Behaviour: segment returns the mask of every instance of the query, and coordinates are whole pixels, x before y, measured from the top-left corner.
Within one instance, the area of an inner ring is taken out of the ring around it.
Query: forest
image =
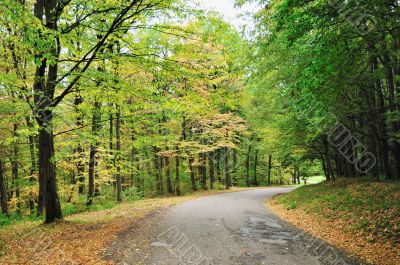
[[[28,220],[52,223],[74,213],[91,210],[112,208],[121,203],[166,196],[181,196],[202,190],[228,190],[234,187],[254,187],[284,185],[304,185],[315,176],[323,176],[328,188],[341,179],[388,183],[400,181],[400,4],[397,0],[307,0],[236,0],[236,8],[252,2],[260,8],[253,14],[254,26],[235,27],[218,12],[203,10],[190,1],[180,0],[1,0],[0,19],[0,201],[1,205],[0,226]]]

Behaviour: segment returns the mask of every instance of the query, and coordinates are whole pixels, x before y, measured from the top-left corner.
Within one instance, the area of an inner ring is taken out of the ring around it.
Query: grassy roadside
[[[72,215],[66,217],[64,221],[50,225],[44,225],[38,220],[21,222],[17,224],[0,228],[0,265],[16,264],[20,265],[31,264],[39,265],[44,264],[48,265],[53,264],[110,264],[100,259],[100,255],[102,251],[116,236],[123,229],[134,222],[139,222],[149,215],[156,211],[161,211],[177,204],[204,196],[222,193],[216,190],[214,191],[202,191],[180,197],[166,197],[142,200],[118,205],[111,209],[96,211],[89,211]],[[230,192],[241,191],[246,189],[233,188]]]
[[[289,194],[278,196],[268,203],[269,207],[282,218],[320,238],[324,239],[332,244],[344,249],[348,252],[359,256],[372,263],[382,265],[394,265],[400,264],[400,183],[379,183],[366,180],[345,180],[341,179],[334,183],[324,183],[302,187]]]

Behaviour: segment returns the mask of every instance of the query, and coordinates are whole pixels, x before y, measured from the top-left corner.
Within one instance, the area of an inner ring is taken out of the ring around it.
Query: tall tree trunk
[[[385,177],[391,179],[392,175],[390,166],[389,147],[389,142],[388,144],[389,138],[388,133],[385,121],[386,109],[385,102],[385,98],[382,86],[381,81],[377,76],[375,79],[375,88],[377,95],[378,105],[379,105],[378,124],[380,135],[376,137],[380,143],[380,148],[384,173]],[[375,55],[374,48],[371,52],[371,62],[374,73],[379,70],[378,61]]]
[[[57,63],[60,52],[60,41],[57,36],[53,38],[54,43],[54,47],[47,51],[46,54],[51,54],[53,58],[52,62],[48,62],[44,55],[43,57],[42,51],[35,52],[35,60],[41,63],[36,68],[33,86],[35,107],[34,112],[35,116],[40,128],[39,131],[39,201],[38,214],[41,215],[43,211],[43,206],[45,206],[46,217],[45,222],[48,223],[62,218],[62,212],[57,192],[56,175],[56,167],[53,160],[54,156],[54,138],[52,124],[53,115],[52,111],[54,95],[57,82],[58,72],[58,67]],[[57,31],[57,25],[58,13],[56,9],[58,1],[54,0],[37,0],[34,6],[34,15],[42,22],[44,18],[44,11],[46,11],[45,21],[46,20],[45,26],[52,31]],[[39,37],[45,38],[43,35]]]
[[[29,151],[31,163],[31,168],[29,181],[31,186],[35,186],[36,182],[36,178],[35,176],[37,173],[37,161],[35,137],[33,135],[29,134],[28,138],[29,146]],[[35,202],[34,193],[31,191],[29,195],[29,207],[31,214],[34,214]],[[28,129],[29,127],[30,133],[33,129],[33,124],[30,117],[28,116],[25,118]]]
[[[225,147],[225,180],[226,189],[230,189],[232,185],[231,180],[230,172],[229,157],[230,152],[229,147]]]
[[[92,145],[90,146],[89,161],[88,182],[88,191],[87,206],[89,206],[92,204],[94,195],[94,184],[96,165],[96,155],[98,151],[97,149],[97,145]]]
[[[257,149],[256,149],[254,161],[254,182],[256,187],[258,187],[259,183],[258,182],[257,174],[258,158],[258,154],[259,150]]]
[[[181,195],[180,184],[180,153],[179,146],[176,146],[177,154],[175,158],[175,191],[177,196],[179,196]]]
[[[4,177],[4,174],[5,168],[3,160],[0,157],[0,200],[1,210],[2,214],[4,214],[8,215],[8,203],[7,196],[6,185]]]
[[[194,160],[195,160],[193,156],[194,156],[190,151],[188,160],[190,172],[191,182],[192,189],[193,191],[197,191],[196,174],[194,164]],[[186,118],[187,117],[183,116],[182,127],[182,134],[181,138],[182,140],[186,140]],[[192,129],[189,130],[190,136],[191,139],[193,137],[193,133]]]
[[[87,206],[89,206],[93,203],[93,199],[95,191],[95,178],[97,162],[97,156],[99,143],[97,138],[99,133],[100,108],[100,104],[97,99],[96,99],[94,103],[94,108],[92,116],[92,132],[95,137],[96,137],[95,142],[91,144],[90,148],[89,159],[88,184]]]
[[[161,195],[162,193],[162,188],[161,184],[162,178],[160,174],[161,174],[160,163],[159,154],[158,154],[160,150],[158,147],[154,146],[153,145],[154,158],[153,156],[154,171],[155,189],[157,192],[157,194]]]
[[[322,165],[325,176],[327,181],[330,181],[331,180],[330,173],[327,168],[325,158],[323,153],[321,151],[320,156]]]
[[[252,148],[251,144],[250,146],[249,144],[247,155],[246,162],[246,183],[247,187],[250,187],[250,156]]]
[[[173,189],[171,178],[170,160],[170,158],[167,154],[167,156],[165,156],[165,170],[167,190],[168,193],[171,194],[174,192]]]
[[[297,178],[297,184],[299,184],[300,186],[301,182],[300,184],[300,179],[301,175],[299,167],[298,166],[296,178]]]
[[[16,200],[17,200],[16,209],[17,213],[21,213],[20,191],[19,185],[20,187],[19,172],[19,146],[18,140],[14,140],[16,141],[13,144],[13,150],[12,167],[13,189],[15,190]],[[18,139],[18,126],[15,122],[13,125],[13,138]]]
[[[214,161],[214,153],[215,152],[211,151],[208,156],[209,161],[210,177],[210,189],[214,189],[215,178]]]
[[[45,209],[46,215],[45,222],[48,223],[55,221],[57,219],[62,219],[62,215],[61,208],[57,192],[56,175],[56,168],[55,164],[53,160],[54,156],[54,138],[52,129],[41,128],[39,132],[39,176],[42,176],[42,182],[46,183],[41,185],[45,187]]]
[[[195,169],[193,165],[194,161],[194,158],[190,155],[188,160],[189,164],[191,180],[192,188],[193,191],[197,191],[196,176],[196,174]]]
[[[384,53],[384,64],[386,69],[387,85],[388,90],[389,108],[390,114],[393,115],[390,119],[391,128],[392,134],[392,138],[390,142],[391,148],[393,151],[393,156],[394,163],[392,163],[395,169],[395,174],[391,174],[391,179],[395,181],[400,171],[400,148],[399,150],[400,145],[395,136],[399,130],[398,120],[395,116],[397,109],[397,103],[395,99],[395,90],[394,75],[389,56],[386,51]]]
[[[159,176],[160,176],[159,181],[159,185],[160,193],[163,194],[164,194],[164,187],[163,183],[164,175],[164,158],[161,154],[159,157],[159,165],[160,169]]]
[[[334,176],[332,174],[333,172],[331,162],[331,158],[329,153],[329,149],[327,135],[325,135],[325,134],[321,136],[321,140],[324,152],[324,158],[325,156],[324,162],[326,167],[327,173],[327,175],[326,176],[328,181],[330,180],[334,180]]]
[[[114,130],[114,116],[112,113],[108,116],[110,117],[109,120],[109,148],[111,153],[112,153],[114,146],[113,147]]]
[[[272,156],[270,153],[268,161],[268,183],[269,185],[273,184],[271,182],[271,178],[272,162]]]
[[[206,159],[206,155],[205,153],[201,153],[200,155],[199,153],[199,160],[200,164],[199,166],[200,178],[203,190],[207,190],[207,174]]]
[[[83,195],[84,191],[84,183],[85,179],[84,174],[85,167],[84,162],[84,151],[80,143],[78,143],[78,145],[74,151],[75,151],[75,155],[77,160],[76,165],[77,171],[76,178],[78,181],[78,193]],[[78,110],[79,104],[80,106],[83,102],[83,98],[79,95],[78,94],[75,98],[74,104],[76,109],[77,109],[78,115],[76,122],[76,124],[78,128],[83,126],[83,120],[82,113]]]
[[[121,166],[121,114],[119,106],[117,106],[116,121],[116,126],[115,124],[116,132],[116,172],[117,170],[116,176],[117,196],[117,201],[118,203],[122,202],[122,187]]]
[[[216,171],[218,182],[221,183],[222,181],[222,177],[221,162],[222,162],[221,155],[221,149],[217,149],[216,152]]]
[[[234,148],[232,152],[233,160],[233,168],[232,172],[233,176],[233,185],[236,186],[238,185],[238,178],[237,161],[237,150],[235,149]]]

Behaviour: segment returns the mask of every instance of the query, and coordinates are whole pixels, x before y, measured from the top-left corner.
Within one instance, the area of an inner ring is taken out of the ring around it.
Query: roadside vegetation
[[[299,227],[305,229],[320,238],[325,239],[355,255],[359,255],[374,264],[399,264],[400,260],[400,183],[393,183],[375,182],[368,179],[339,179],[334,183],[323,182],[319,184],[301,187],[291,193],[276,197],[270,206],[282,217]]]
[[[0,227],[0,264],[35,264],[39,265],[78,264],[113,264],[112,262],[108,263],[105,251],[121,232],[129,231],[138,244],[133,247],[138,251],[144,251],[149,244],[148,240],[152,239],[146,223],[164,212],[170,207],[189,200],[193,200],[201,197],[228,191],[208,190],[210,191],[200,191],[181,196],[152,198],[118,204],[114,208],[83,212],[67,216],[64,221],[60,221],[50,225],[43,225],[42,220],[28,221],[27,220],[15,223],[11,226]],[[118,256],[125,249],[119,249],[117,253],[109,253]],[[232,188],[229,192],[236,192],[244,189]]]

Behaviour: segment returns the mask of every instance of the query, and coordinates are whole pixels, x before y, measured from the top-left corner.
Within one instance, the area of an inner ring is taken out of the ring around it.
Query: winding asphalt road
[[[146,260],[146,264],[155,265],[208,265],[212,264],[219,265],[254,265],[258,264],[279,265],[291,264],[308,265],[327,264],[331,265],[350,264],[359,264],[349,259],[340,251],[319,240],[297,230],[278,218],[265,207],[265,201],[277,194],[289,192],[293,188],[266,188],[216,195],[202,198],[176,206],[165,215],[158,224],[156,236],[152,241],[150,254]]]

